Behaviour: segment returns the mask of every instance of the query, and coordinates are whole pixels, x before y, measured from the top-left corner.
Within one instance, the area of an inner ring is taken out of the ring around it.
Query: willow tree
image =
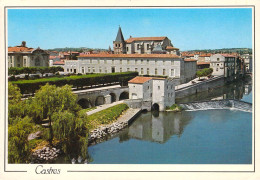
[[[45,84],[47,85],[41,87],[36,93],[32,101],[32,109],[31,113],[34,118],[38,121],[42,121],[45,119],[49,121],[49,140],[51,144],[54,137],[57,140],[61,141],[64,146],[68,145],[72,145],[71,142],[78,142],[83,137],[87,142],[86,119],[86,115],[79,114],[80,107],[77,103],[77,96],[72,93],[71,86],[67,85],[61,87],[57,87],[54,85]]]

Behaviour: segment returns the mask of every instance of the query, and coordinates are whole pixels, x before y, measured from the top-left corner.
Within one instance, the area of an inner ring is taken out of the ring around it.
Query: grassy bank
[[[179,112],[183,110],[183,108],[177,104],[173,104],[172,106],[166,108],[167,111],[170,111]]]
[[[88,128],[91,129],[97,128],[99,125],[110,124],[116,121],[119,116],[125,111],[129,108],[126,104],[122,103],[124,104],[119,104],[101,111],[98,112],[88,116],[87,118],[88,120]]]

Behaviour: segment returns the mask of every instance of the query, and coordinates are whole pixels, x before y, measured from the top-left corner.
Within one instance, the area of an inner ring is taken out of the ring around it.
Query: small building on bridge
[[[169,78],[149,77],[143,77],[137,76],[128,82],[129,86],[129,99],[142,99],[142,101],[146,102],[150,102],[152,110],[153,109],[157,109],[161,111],[165,111],[166,107],[175,104],[175,87],[174,82],[173,80]]]

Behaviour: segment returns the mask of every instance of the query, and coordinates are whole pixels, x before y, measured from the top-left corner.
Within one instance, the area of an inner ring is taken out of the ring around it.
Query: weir
[[[200,110],[217,109],[234,109],[242,111],[251,112],[252,112],[252,104],[247,102],[231,99],[226,99],[224,100],[215,100],[200,102],[193,102],[178,104],[185,110]]]

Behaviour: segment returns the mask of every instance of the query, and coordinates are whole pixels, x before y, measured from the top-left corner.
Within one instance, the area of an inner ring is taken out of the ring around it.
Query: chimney
[[[26,41],[22,41],[22,42],[21,46],[24,47],[26,47]]]
[[[130,37],[131,38],[132,38],[131,34]]]

